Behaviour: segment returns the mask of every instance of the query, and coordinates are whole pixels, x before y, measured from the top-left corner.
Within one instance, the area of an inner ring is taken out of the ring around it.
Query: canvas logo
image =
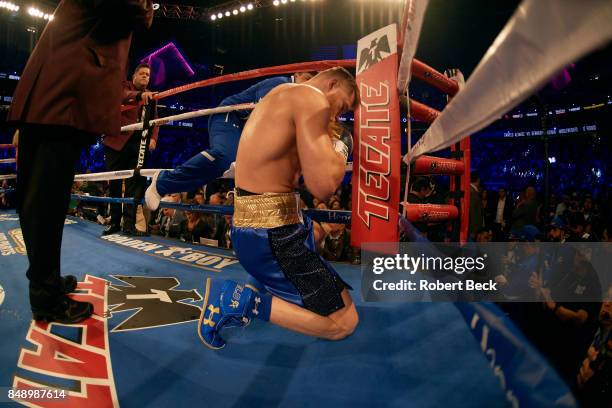
[[[3,221],[19,221],[18,215],[14,214],[0,214],[0,222]]]
[[[70,296],[76,300],[89,302],[93,304],[95,312],[91,317],[80,323],[69,325],[32,320],[26,336],[27,344],[20,349],[17,368],[10,387],[25,390],[36,390],[51,388],[65,391],[66,398],[59,400],[42,399],[18,400],[24,405],[40,407],[54,406],[71,407],[119,407],[113,375],[109,345],[106,336],[108,320],[102,316],[106,304],[107,288],[107,281],[87,274],[84,281],[78,283],[78,291]]]
[[[2,305],[5,299],[5,292],[2,286],[0,284],[0,306]]]
[[[225,268],[229,267],[238,263],[239,261],[233,257],[222,256],[216,253],[200,251],[187,247],[170,246],[141,240],[133,239],[129,237],[116,234],[101,237],[101,239],[129,248],[138,250],[150,255],[171,261],[196,267],[216,272],[219,272]]]
[[[129,311],[133,312],[124,320],[113,328],[112,332],[147,329],[157,327],[178,324],[198,320],[201,311],[200,307],[190,303],[201,301],[203,297],[195,290],[182,290],[176,289],[180,284],[177,278],[173,277],[117,276],[111,276],[122,283],[120,284],[111,284],[108,292],[109,318],[115,313]]]
[[[12,245],[8,239],[8,238],[5,233],[0,233],[0,256],[7,256],[16,254],[16,252]]]
[[[357,73],[367,69],[379,62],[387,56],[391,54],[391,51],[388,36],[386,34],[380,37],[372,39],[369,47],[362,49],[359,55]]]
[[[16,252],[23,255],[26,254],[26,250],[25,243],[23,238],[22,231],[20,228],[16,228],[18,229],[9,230],[9,235],[15,243],[15,248],[14,246],[15,252]]]

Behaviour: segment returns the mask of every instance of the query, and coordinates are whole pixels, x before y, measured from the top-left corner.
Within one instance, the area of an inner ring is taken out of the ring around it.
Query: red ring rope
[[[267,76],[289,74],[297,72],[312,71],[318,71],[339,66],[347,68],[354,68],[356,63],[356,59],[348,59],[346,60],[331,60],[295,63],[256,69],[230,74],[220,76],[199,81],[166,90],[155,94],[154,99],[158,100],[184,92],[195,89],[235,81],[244,80]],[[442,91],[451,95],[455,95],[459,89],[457,83],[431,67],[415,59],[412,64],[412,72],[415,77]],[[134,109],[136,105],[125,105],[120,108],[123,111]]]

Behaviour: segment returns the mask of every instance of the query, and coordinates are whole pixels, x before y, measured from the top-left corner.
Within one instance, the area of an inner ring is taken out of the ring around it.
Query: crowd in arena
[[[612,358],[610,354],[612,337],[612,285],[605,270],[596,270],[593,252],[606,251],[607,246],[597,246],[597,243],[611,242],[612,224],[612,210],[610,198],[602,194],[596,195],[588,191],[568,190],[550,193],[546,201],[543,192],[531,184],[519,191],[510,191],[503,186],[489,191],[484,183],[475,171],[471,179],[471,195],[469,213],[469,240],[478,243],[498,242],[523,243],[500,259],[499,266],[477,278],[495,280],[503,293],[497,299],[500,306],[539,350],[549,360],[586,406],[602,406],[601,401],[609,401],[612,388]],[[437,187],[437,180],[427,177],[416,177],[412,183],[409,201],[417,203],[443,203],[449,195]],[[449,241],[448,228],[434,223],[416,223],[419,230],[431,241]],[[560,243],[552,252],[539,243]]]

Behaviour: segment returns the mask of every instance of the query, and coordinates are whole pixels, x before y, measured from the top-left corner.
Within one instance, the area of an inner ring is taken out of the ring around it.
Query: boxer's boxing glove
[[[342,155],[346,161],[348,157],[352,152],[353,146],[353,138],[351,132],[343,126],[339,133],[339,138],[332,138],[332,143],[334,150]]]

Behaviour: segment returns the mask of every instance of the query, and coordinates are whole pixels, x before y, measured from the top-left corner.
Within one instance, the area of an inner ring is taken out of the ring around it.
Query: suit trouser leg
[[[61,244],[65,219],[69,204],[71,188],[74,180],[75,166],[81,151],[91,140],[91,136],[71,128],[46,126],[29,126],[21,129],[19,145],[20,149],[17,186],[19,218],[30,264],[27,273],[30,290],[30,302],[33,307],[44,307],[54,304],[63,293],[60,278],[60,266]]]
[[[105,164],[108,171],[120,170],[124,169],[121,165],[121,153],[105,146]],[[111,218],[110,223],[113,225],[119,226],[121,222],[122,210],[122,204],[118,203],[110,203],[110,214]],[[111,180],[109,184],[109,192],[110,196],[115,198],[122,197],[122,188],[123,180],[119,179],[120,180]]]
[[[136,132],[130,139],[122,151],[122,163],[126,169],[133,169],[137,167],[140,144],[140,132]],[[139,203],[144,196],[146,178],[139,176],[125,179],[125,188],[124,197],[133,197]],[[123,204],[123,229],[127,231],[135,230],[136,217],[137,209],[137,205],[127,204]],[[145,164],[149,155],[145,151]]]
[[[141,176],[137,176],[125,180],[126,185],[125,192],[125,197],[134,197],[137,203],[142,200],[144,194],[146,179]],[[123,215],[123,230],[134,230],[135,228],[137,205],[128,204],[124,204]]]

